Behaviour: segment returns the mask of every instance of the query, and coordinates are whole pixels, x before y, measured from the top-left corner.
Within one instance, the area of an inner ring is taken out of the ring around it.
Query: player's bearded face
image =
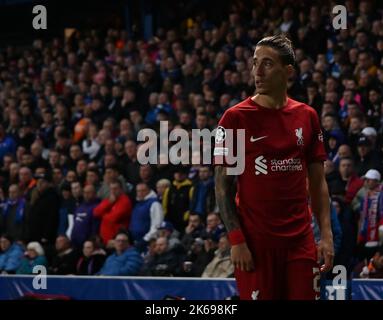
[[[252,72],[255,79],[256,93],[263,94],[269,94],[276,91],[281,91],[281,89],[286,87],[287,83],[288,73],[287,68],[282,62],[277,51],[270,47],[266,46],[258,46],[255,50],[253,66]]]

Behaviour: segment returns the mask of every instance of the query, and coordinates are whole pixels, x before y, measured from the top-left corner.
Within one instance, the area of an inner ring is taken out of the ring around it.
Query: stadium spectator
[[[174,179],[171,185],[165,192],[163,196],[163,202],[162,202],[164,209],[165,219],[173,224],[174,228],[179,232],[183,232],[186,226],[186,222],[188,218],[189,211],[190,205],[190,199],[192,198],[193,190],[192,183],[187,177],[188,172],[188,168],[181,165],[177,167],[174,173]]]
[[[340,195],[344,196],[344,200],[346,204],[350,204],[356,195],[359,190],[363,185],[363,180],[357,176],[354,170],[354,162],[352,158],[345,157],[340,159],[339,165],[339,169],[340,179],[335,181],[329,187],[332,193],[335,194],[334,189],[339,188]]]
[[[19,187],[20,198],[25,200],[24,223],[27,242],[32,231],[34,240],[41,241],[48,259],[50,251],[45,240],[52,244],[58,234],[70,234],[75,201],[70,188],[71,183],[77,181],[81,187],[94,186],[102,201],[109,198],[109,183],[115,179],[121,180],[124,192],[134,200],[138,182],[144,182],[157,191],[158,199],[165,203],[166,220],[171,221],[177,230],[169,240],[170,246],[188,227],[188,212],[217,212],[211,207],[200,210],[204,193],[196,181],[200,164],[192,164],[187,180],[173,184],[175,166],[171,164],[141,165],[137,158],[137,134],[141,128],[158,130],[159,120],[168,120],[169,129],[215,128],[225,110],[254,92],[255,84],[250,72],[253,61],[253,47],[263,36],[284,32],[293,40],[298,67],[288,81],[288,96],[308,103],[316,110],[322,121],[328,159],[325,166],[327,180],[343,233],[341,249],[336,258],[348,265],[353,265],[353,249],[356,244],[355,204],[363,199],[362,177],[371,169],[382,170],[382,93],[383,83],[381,25],[381,14],[378,2],[362,1],[357,5],[352,1],[345,1],[348,13],[347,29],[334,31],[329,18],[331,6],[325,5],[323,1],[309,8],[293,1],[266,9],[256,0],[253,11],[246,12],[243,0],[228,6],[219,6],[214,15],[201,13],[204,7],[193,9],[185,22],[182,14],[176,14],[181,6],[174,6],[161,15],[164,26],[156,29],[156,38],[142,38],[139,29],[133,37],[122,30],[78,30],[73,37],[40,40],[31,46],[9,46],[0,51],[1,70],[0,75],[0,184],[2,207],[12,198],[16,183]],[[42,175],[52,176],[52,190],[60,194],[39,192],[34,176]],[[6,208],[9,214],[2,210],[1,217],[16,221],[20,214],[12,200]],[[59,207],[59,224],[56,228],[56,206]],[[195,187],[183,185],[189,179]],[[2,223],[0,232],[9,231]],[[165,227],[157,233],[169,233]],[[105,234],[106,221],[100,233]],[[170,186],[162,178],[172,181]],[[172,14],[174,19],[165,19]],[[171,24],[177,32],[170,29]]]
[[[15,273],[20,266],[22,256],[23,258],[24,251],[21,245],[13,241],[13,238],[6,234],[2,234],[0,238],[0,273],[4,274],[11,273]]]
[[[28,241],[39,241],[42,245],[47,244],[53,244],[56,238],[59,224],[59,206],[60,204],[59,197],[50,181],[50,176],[46,174],[36,176],[37,183],[26,211],[26,215],[25,224],[27,235],[26,237]]]
[[[171,182],[169,180],[165,179],[161,179],[157,181],[156,187],[156,191],[158,198],[161,202],[162,204],[163,195],[168,187],[170,187]]]
[[[207,213],[212,212],[216,209],[216,205],[214,187],[214,179],[212,175],[211,169],[207,166],[200,166],[198,174],[199,179],[193,186],[193,195],[190,201],[190,212],[199,214],[203,220],[206,218]]]
[[[380,173],[376,170],[370,169],[364,177],[365,181],[365,188],[363,188],[360,197],[360,201],[359,205],[356,205],[355,211],[359,213],[358,232],[358,237],[357,241],[358,247],[358,256],[359,260],[370,259],[377,249],[383,238],[383,220],[381,217],[381,203],[382,192],[380,183],[381,179]]]
[[[121,182],[118,180],[113,180],[109,185],[110,189],[110,193],[109,197],[103,200],[98,206],[94,208],[93,213],[94,217],[101,220],[100,229],[100,235],[103,240],[104,244],[107,244],[109,240],[113,239],[119,229],[124,228],[129,228],[129,225],[131,217],[132,205],[131,201],[128,196],[124,194]]]
[[[158,228],[157,237],[163,237],[167,238],[168,246],[170,251],[171,250],[180,253],[184,253],[184,248],[179,238],[180,234],[174,227],[172,223],[168,221],[163,221]]]
[[[82,255],[77,262],[76,267],[76,275],[93,275],[100,271],[106,259],[106,252],[102,249],[97,247],[97,244],[92,240],[86,240],[83,245]]]
[[[230,244],[226,234],[221,234],[219,240],[218,245],[218,249],[216,250],[215,255],[211,262],[207,265],[201,276],[204,278],[215,277],[220,277],[225,278],[233,276],[234,272],[234,267],[231,261],[230,256]]]
[[[374,279],[379,278],[377,279],[382,279],[383,277],[383,249],[381,246],[375,253],[370,260],[366,259],[358,264],[355,268],[353,272],[353,277],[355,278]]]
[[[0,230],[5,233],[6,233],[14,239],[17,240],[24,240],[24,224],[26,203],[25,199],[21,196],[19,188],[17,184],[13,184],[9,186],[8,197],[2,204],[1,214],[0,219]]]
[[[55,247],[56,251],[53,257],[52,262],[49,267],[49,274],[61,275],[76,274],[76,264],[79,257],[78,253],[72,246],[70,241],[68,237],[64,235],[60,235],[56,238]]]
[[[205,242],[208,241],[201,238],[195,238],[190,246],[186,256],[181,266],[180,276],[200,277],[208,264],[209,264],[214,257],[215,248],[210,248],[206,249]]]
[[[22,194],[28,199],[30,199],[32,190],[36,185],[36,181],[33,177],[33,174],[31,169],[27,167],[21,167],[19,171],[19,187],[21,191]]]
[[[36,273],[33,268],[37,266],[42,267],[47,267],[47,261],[45,257],[45,253],[43,247],[37,242],[31,242],[27,245],[25,254],[22,260],[21,259],[21,264],[19,268],[17,269],[16,273],[19,274],[32,274]]]
[[[214,240],[212,241],[218,242],[220,238],[220,235],[225,232],[225,228],[223,224],[221,222],[220,218],[218,214],[214,212],[207,214],[206,222],[206,226],[205,231],[207,236]]]
[[[103,178],[103,182],[99,189],[97,194],[98,198],[103,199],[101,200],[107,199],[110,195],[110,185],[113,180],[119,180],[122,188],[122,191],[125,192],[127,191],[126,183],[124,178],[120,173],[120,169],[119,171],[118,167],[114,164],[106,166]]]
[[[156,241],[155,254],[153,257],[143,268],[143,274],[147,276],[176,276],[179,272],[179,265],[182,258],[173,251],[169,249],[168,240],[166,237],[159,236]]]
[[[372,144],[370,139],[364,136],[361,136],[358,141],[357,150],[357,155],[355,163],[355,167],[356,173],[360,176],[364,175],[369,169],[376,169],[381,172],[382,169],[381,160],[378,153],[372,149]]]
[[[138,183],[136,189],[136,203],[133,208],[131,216],[131,220],[129,226],[129,230],[132,237],[132,240],[137,248],[144,250],[149,240],[155,236],[159,227],[163,220],[163,209],[154,191],[150,189],[148,185],[144,183]]]
[[[16,150],[16,145],[17,147],[15,140],[10,136],[6,134],[3,124],[0,124],[0,159],[3,159],[6,154],[15,154]],[[3,163],[3,161],[1,161],[1,166]]]
[[[114,240],[115,248],[115,252],[107,258],[104,264],[101,269],[97,274],[101,275],[120,276],[132,276],[137,275],[140,270],[142,266],[143,262],[142,258],[137,250],[131,244],[130,239],[128,233],[119,231],[116,235]]]
[[[93,214],[94,208],[99,204],[99,200],[96,197],[96,193],[95,189],[93,185],[88,185],[84,187],[83,196],[83,201],[75,208],[74,213],[73,226],[70,238],[74,246],[78,248],[82,247],[86,239],[88,239],[92,236],[98,233],[99,229],[99,220],[94,218]]]
[[[196,238],[201,238],[206,235],[205,234],[205,229],[200,215],[193,213],[189,215],[188,224],[185,229],[184,236],[183,234],[182,240],[182,244],[187,252],[190,248],[193,243],[194,243]]]

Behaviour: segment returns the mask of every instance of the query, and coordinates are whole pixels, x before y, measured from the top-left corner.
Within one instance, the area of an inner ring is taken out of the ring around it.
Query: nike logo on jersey
[[[256,137],[251,136],[250,138],[250,142],[255,142],[262,139],[266,138],[268,136]]]

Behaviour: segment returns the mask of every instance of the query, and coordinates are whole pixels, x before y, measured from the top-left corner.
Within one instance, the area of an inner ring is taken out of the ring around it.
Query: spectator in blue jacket
[[[338,254],[341,247],[342,241],[342,230],[338,217],[337,212],[333,204],[330,202],[331,227],[333,235],[333,239],[335,254],[336,255]],[[319,242],[320,238],[320,232],[318,224],[314,214],[312,216],[312,225],[314,232],[314,237],[316,242]]]
[[[198,171],[198,181],[194,183],[194,190],[190,205],[190,212],[195,213],[201,216],[202,220],[205,220],[208,213],[215,211],[216,203],[215,198],[214,179],[211,170],[209,166],[201,166]]]
[[[14,155],[16,151],[16,143],[14,140],[11,136],[7,136],[3,125],[4,124],[0,124],[0,163],[2,166],[3,159],[6,154],[10,154]]]
[[[0,273],[9,273],[11,274],[16,272],[20,265],[24,252],[24,250],[21,245],[13,241],[12,237],[6,234],[3,234],[0,239]]]
[[[25,217],[25,211],[26,203],[25,199],[21,195],[20,189],[17,184],[13,184],[9,187],[8,198],[2,204],[2,210],[0,214],[0,222],[3,226],[4,230],[3,231],[16,240],[20,240],[24,238],[23,229],[23,225]]]
[[[161,203],[160,203],[156,194],[146,183],[139,183],[136,188],[136,197],[137,201],[133,209],[129,229],[136,247],[140,249],[144,249],[151,238],[155,237],[158,229],[164,217],[163,209]]]
[[[35,266],[42,266],[47,267],[47,261],[45,257],[45,253],[43,248],[42,247],[39,242],[32,242],[28,243],[24,258],[21,261],[20,266],[15,273],[20,274],[34,274],[33,270]]]
[[[93,217],[93,209],[98,205],[99,201],[96,197],[96,191],[94,185],[88,185],[84,187],[83,194],[83,201],[75,208],[74,217],[74,223],[73,228],[71,234],[71,240],[73,245],[78,248],[82,248],[83,243],[89,238],[93,235],[98,234],[99,224],[99,220]]]
[[[143,263],[143,260],[140,254],[135,247],[131,245],[129,234],[123,231],[117,233],[114,239],[115,253],[109,256],[101,269],[98,273],[99,275],[122,276],[132,276],[137,275],[140,270]]]

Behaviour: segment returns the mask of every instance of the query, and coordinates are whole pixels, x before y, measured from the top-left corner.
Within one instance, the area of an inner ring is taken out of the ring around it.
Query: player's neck
[[[287,96],[285,93],[282,95],[276,95],[274,96],[263,94],[256,93],[252,98],[252,100],[256,102],[258,104],[264,107],[272,109],[280,109],[284,107],[286,105],[287,101]]]

